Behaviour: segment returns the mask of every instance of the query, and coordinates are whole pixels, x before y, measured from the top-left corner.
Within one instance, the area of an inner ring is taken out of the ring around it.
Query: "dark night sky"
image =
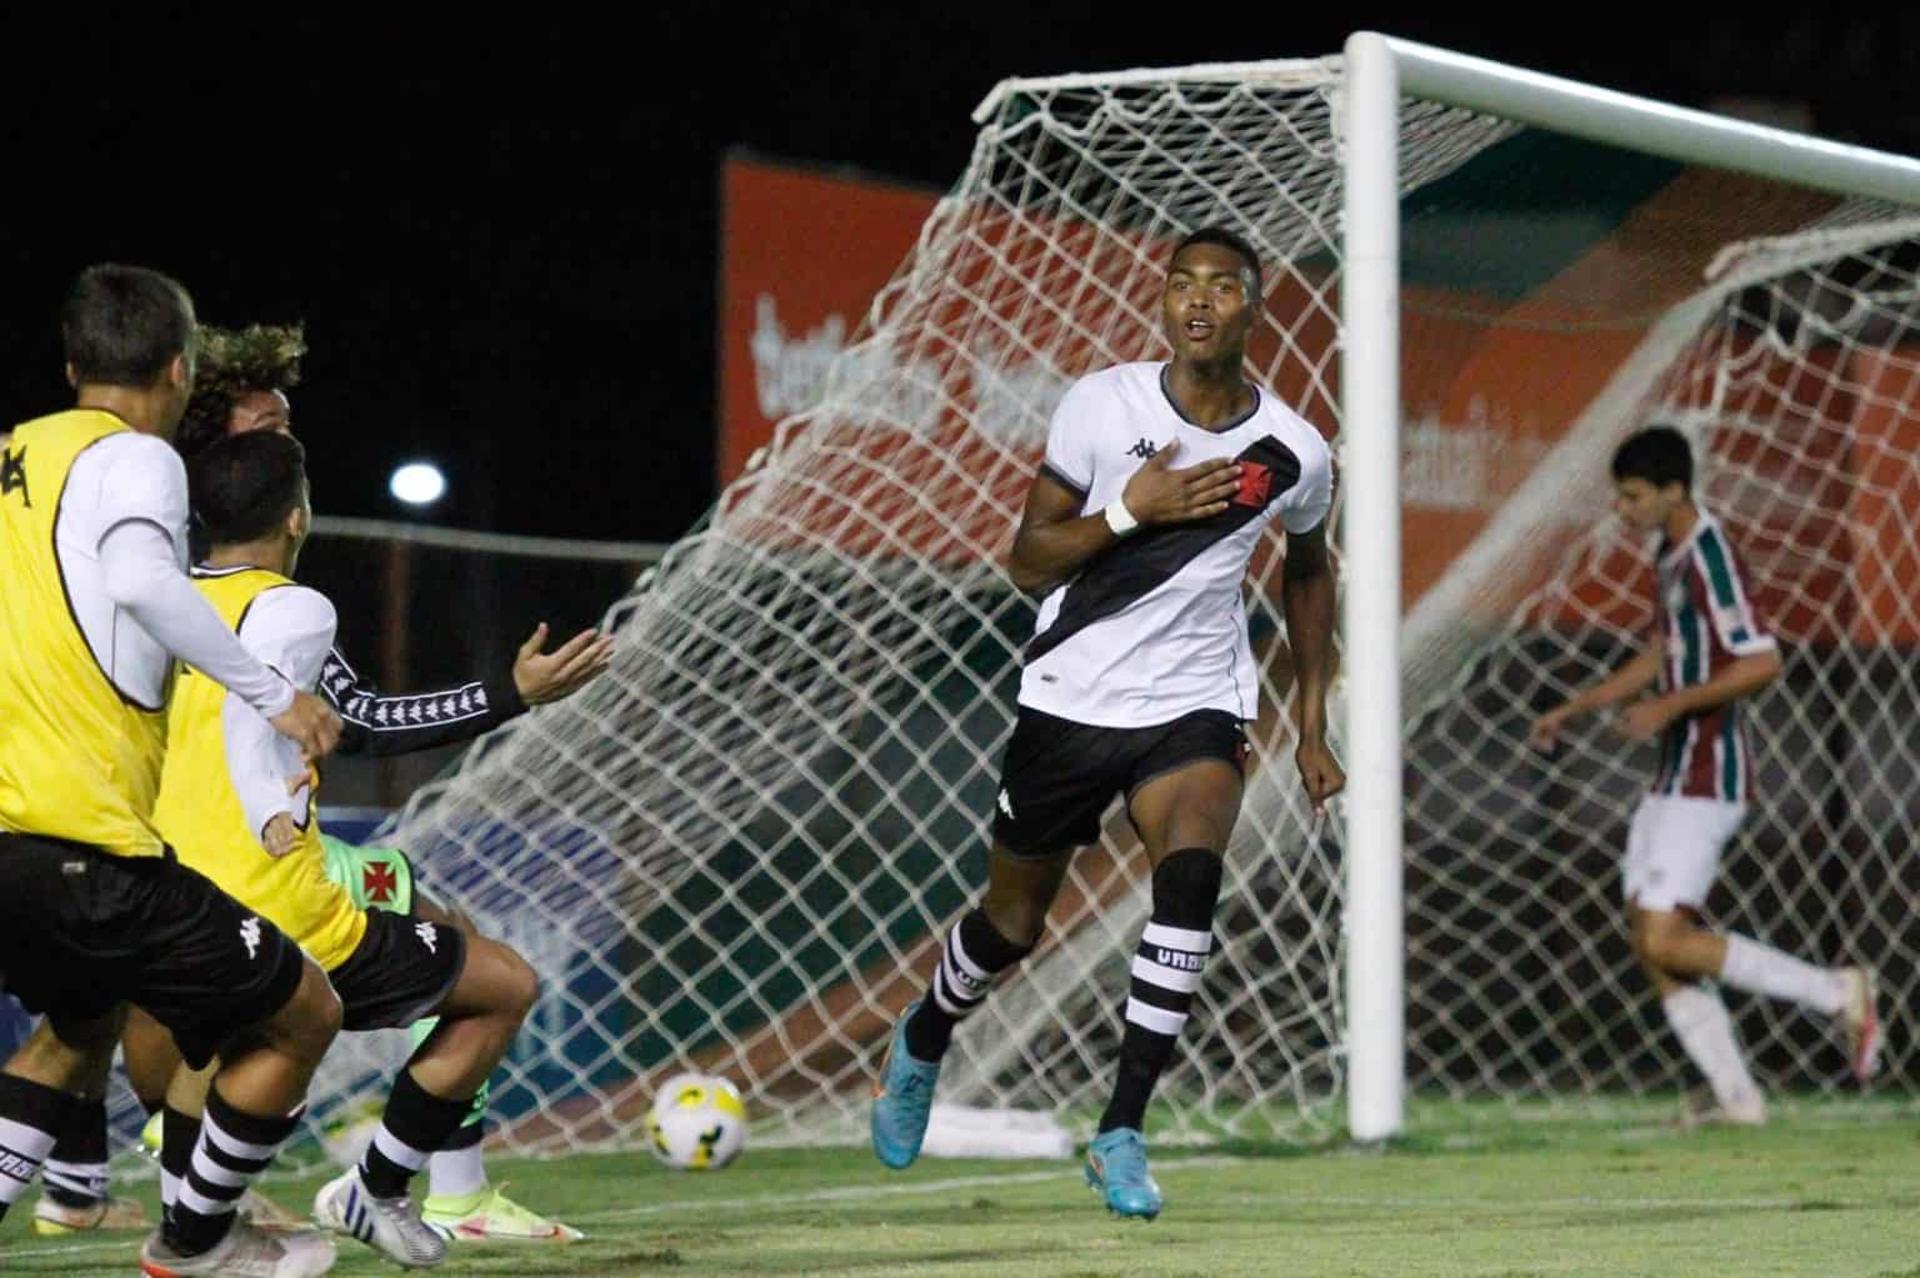
[[[430,454],[448,465],[454,489],[435,521],[532,533],[664,541],[679,534],[713,499],[717,164],[728,146],[945,187],[960,174],[971,144],[970,109],[1001,76],[1331,52],[1358,25],[1684,102],[1737,93],[1808,100],[1824,134],[1920,153],[1920,20],[1643,20],[1553,34],[1490,18],[1315,17],[1294,6],[1211,7],[1203,20],[1087,18],[1088,6],[1026,5],[877,6],[797,4],[778,10],[677,5],[623,12],[621,24],[525,29],[531,10],[495,30],[422,30],[359,20],[196,29],[187,19],[10,36],[0,56],[0,103],[6,107],[5,213],[0,214],[0,328],[10,354],[0,375],[0,416],[15,422],[63,402],[54,314],[70,274],[92,259],[134,260],[179,274],[212,322],[306,319],[314,349],[295,409],[324,513],[394,516],[385,476],[401,455]]]

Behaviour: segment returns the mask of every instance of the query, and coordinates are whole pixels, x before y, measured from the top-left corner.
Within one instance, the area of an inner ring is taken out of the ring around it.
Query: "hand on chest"
[[[1170,440],[1178,439],[1179,446],[1170,466],[1177,471],[1221,459],[1234,460],[1239,467],[1237,488],[1228,501],[1243,513],[1260,513],[1293,488],[1300,478],[1301,466],[1297,456],[1272,434],[1249,435],[1247,431],[1232,431],[1215,437],[1193,430],[1181,430],[1177,435],[1163,431],[1157,437],[1142,433],[1129,440],[1118,438],[1098,461],[1100,472],[1096,488],[1117,493],[1141,467],[1160,453]]]

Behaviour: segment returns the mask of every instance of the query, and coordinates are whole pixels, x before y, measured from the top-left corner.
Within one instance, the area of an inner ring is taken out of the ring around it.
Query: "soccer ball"
[[[646,1119],[646,1131],[654,1156],[666,1166],[679,1170],[716,1170],[729,1164],[743,1149],[746,1138],[746,1111],[738,1091],[730,1082],[718,1076],[688,1073],[672,1077],[659,1089]]]

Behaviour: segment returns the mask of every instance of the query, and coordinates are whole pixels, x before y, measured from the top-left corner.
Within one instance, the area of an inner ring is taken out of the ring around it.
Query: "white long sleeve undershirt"
[[[295,689],[289,680],[250,654],[206,599],[196,590],[176,559],[173,542],[159,524],[137,516],[108,527],[98,544],[103,587],[110,598],[172,654],[232,692],[269,719],[291,707]]]

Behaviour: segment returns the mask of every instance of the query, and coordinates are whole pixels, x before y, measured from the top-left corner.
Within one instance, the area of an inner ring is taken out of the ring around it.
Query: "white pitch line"
[[[1077,1164],[1072,1170],[1060,1169],[873,1185],[854,1185],[796,1193],[722,1199],[679,1199],[593,1213],[570,1214],[568,1220],[606,1221],[666,1214],[687,1210],[777,1208],[824,1203],[872,1201],[891,1197],[945,1193],[951,1191],[1038,1183],[1081,1176]],[[1254,1160],[1230,1156],[1204,1156],[1169,1160],[1155,1165],[1156,1175],[1164,1176],[1188,1169],[1206,1169],[1239,1166]]]

